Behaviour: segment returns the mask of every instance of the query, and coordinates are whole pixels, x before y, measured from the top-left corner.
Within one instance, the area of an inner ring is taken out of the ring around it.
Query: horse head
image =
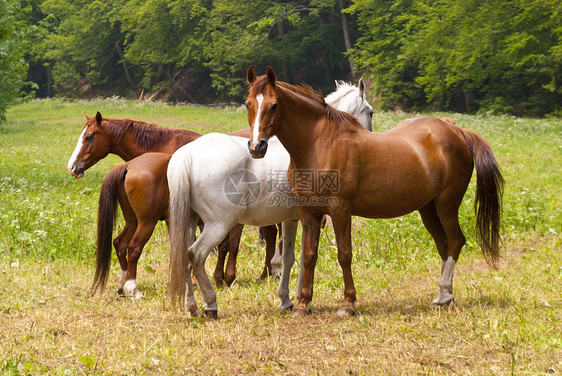
[[[79,138],[75,149],[69,160],[67,167],[70,174],[76,178],[80,178],[84,176],[84,171],[91,167],[101,159],[109,154],[111,145],[111,141],[102,125],[102,117],[99,111],[94,118],[85,115],[87,119],[82,132]]]
[[[347,112],[357,118],[361,125],[368,130],[372,131],[372,117],[374,113],[372,106],[368,102],[365,97],[365,84],[362,78],[361,78],[356,86],[350,83],[347,83],[343,81],[335,81],[337,90],[330,94],[326,98],[326,102],[341,111]]]
[[[248,145],[250,153],[253,158],[263,158],[267,150],[268,142],[269,138],[276,134],[276,129],[279,125],[279,113],[277,110],[277,96],[275,88],[277,79],[275,73],[272,68],[268,66],[266,75],[258,78],[252,65],[247,72],[247,80],[250,86],[250,92],[245,104],[248,109],[248,119],[252,133]]]

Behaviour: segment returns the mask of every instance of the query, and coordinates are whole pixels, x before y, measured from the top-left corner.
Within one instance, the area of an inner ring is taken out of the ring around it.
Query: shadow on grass
[[[383,314],[391,314],[410,315],[415,316],[424,313],[428,313],[440,310],[450,313],[467,310],[471,311],[477,308],[494,308],[505,309],[514,307],[519,303],[511,297],[503,296],[483,295],[477,298],[459,299],[453,303],[448,305],[442,306],[432,305],[433,295],[427,295],[422,297],[418,296],[407,297],[402,299],[385,299],[378,302],[362,304],[358,304],[357,308],[357,312],[362,315],[377,316]]]

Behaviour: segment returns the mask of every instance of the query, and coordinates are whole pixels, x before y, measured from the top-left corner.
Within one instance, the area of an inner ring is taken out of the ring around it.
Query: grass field
[[[541,375],[562,374],[562,120],[450,114],[461,127],[473,129],[490,141],[506,179],[504,202],[502,259],[498,270],[489,269],[474,242],[474,177],[461,209],[461,225],[468,239],[455,272],[455,304],[442,308],[430,305],[438,292],[440,261],[434,246],[417,213],[391,220],[353,219],[354,272],[358,296],[357,315],[351,319],[340,319],[334,314],[343,295],[343,281],[336,255],[333,233],[327,228],[322,234],[315,280],[315,293],[310,317],[295,319],[277,311],[276,280],[255,281],[263,266],[264,251],[258,247],[256,228],[246,228],[242,239],[237,282],[232,288],[218,290],[219,320],[187,319],[186,314],[172,309],[167,295],[168,251],[166,227],[160,223],[140,259],[138,283],[145,296],[140,301],[117,297],[118,267],[115,256],[108,287],[102,297],[89,297],[94,265],[97,201],[102,178],[122,160],[111,155],[86,172],[84,179],[74,180],[65,169],[85,120],[84,112],[91,116],[98,110],[106,117],[139,119],[164,126],[188,128],[201,133],[228,132],[247,127],[246,111],[240,108],[215,109],[113,99],[92,101],[37,100],[9,109],[7,123],[0,126],[0,366],[3,375],[162,374],[229,375],[233,374],[340,375],[416,374]],[[381,113],[374,116],[373,129],[379,132],[414,114]],[[291,287],[294,295],[298,267],[294,267]],[[207,264],[209,272],[215,267],[212,255]]]

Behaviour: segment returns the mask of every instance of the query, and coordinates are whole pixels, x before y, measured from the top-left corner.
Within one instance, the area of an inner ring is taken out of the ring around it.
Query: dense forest
[[[252,63],[260,75],[268,64],[274,67],[280,79],[294,83],[305,82],[326,92],[333,90],[335,79],[355,80],[362,75],[369,83],[371,101],[380,109],[401,109],[409,111],[446,110],[465,112],[487,111],[525,116],[562,116],[562,2],[558,0],[292,0],[71,0],[0,0],[0,116],[6,107],[21,97],[47,97],[56,96],[82,98],[117,95],[127,97],[198,103],[219,103],[240,102],[246,93],[245,70]]]

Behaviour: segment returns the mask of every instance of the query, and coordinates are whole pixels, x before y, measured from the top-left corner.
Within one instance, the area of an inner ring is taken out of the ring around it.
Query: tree
[[[43,0],[40,5],[40,9],[44,16],[42,23],[48,31],[43,41],[44,62],[52,66],[53,83],[58,94],[71,95],[78,92],[89,91],[93,93],[101,89],[110,90],[116,87],[121,93],[128,92],[134,84],[131,73],[126,62],[122,57],[122,44],[123,36],[120,30],[122,0],[95,1]]]
[[[471,112],[480,109],[523,115],[541,116],[560,113],[562,100],[562,61],[560,53],[562,42],[562,3],[558,0],[521,0],[516,2],[505,0],[440,0],[436,1],[406,0],[391,2],[380,0],[357,0],[350,10],[358,15],[362,35],[355,47],[355,55],[358,66],[366,71],[373,80],[384,107],[400,106],[410,109],[428,108]]]
[[[15,103],[19,98],[32,96],[32,92],[27,93],[23,89],[30,84],[26,80],[28,66],[24,58],[26,51],[26,36],[31,28],[21,20],[21,12],[20,3],[16,0],[0,0],[0,121],[4,121],[7,108]]]

